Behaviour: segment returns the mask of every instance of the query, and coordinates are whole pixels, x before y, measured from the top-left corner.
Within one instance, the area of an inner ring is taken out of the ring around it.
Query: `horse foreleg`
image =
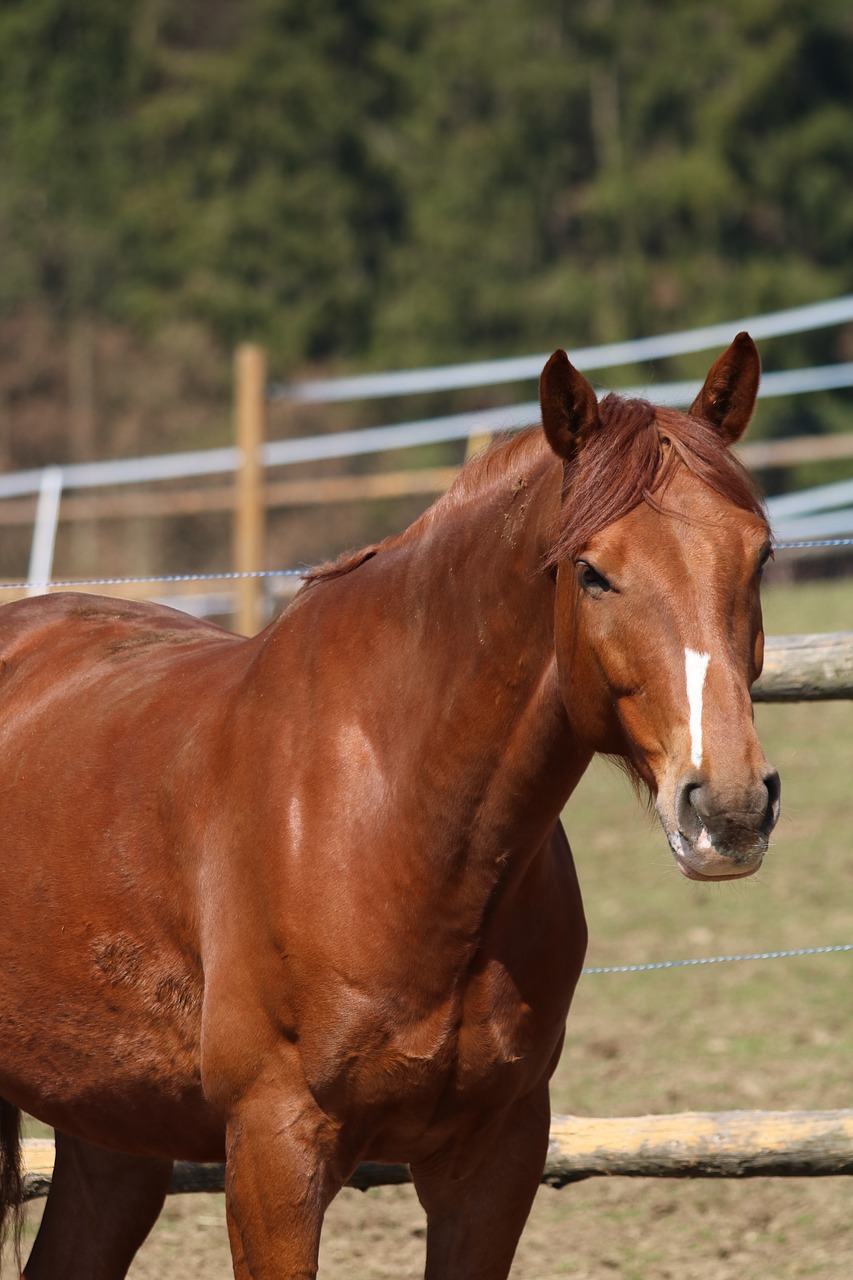
[[[226,1209],[235,1275],[240,1280],[312,1280],[316,1276],[321,1226],[326,1209],[344,1179],[335,1171],[334,1142],[326,1120],[309,1097],[301,1107],[267,1096],[242,1101],[229,1119],[226,1172]]]
[[[160,1213],[169,1185],[173,1162],[165,1159],[125,1155],[89,1144],[57,1131],[55,1166],[43,1219],[23,1275],[28,1280],[123,1280],[134,1256]]]
[[[543,1086],[481,1131],[469,1135],[422,1165],[412,1166],[413,1180],[420,1200],[427,1213],[427,1247],[426,1280],[506,1280],[516,1248],[539,1185],[547,1151],[550,1116],[548,1088]]]

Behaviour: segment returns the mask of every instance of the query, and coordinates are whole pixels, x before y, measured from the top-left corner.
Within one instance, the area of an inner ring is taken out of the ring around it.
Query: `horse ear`
[[[578,446],[599,426],[598,402],[595,391],[590,384],[574,367],[563,350],[557,350],[550,357],[540,377],[540,401],[543,429],[553,451],[564,460],[571,460]]]
[[[730,346],[716,361],[709,372],[702,389],[690,409],[690,415],[704,418],[717,429],[726,445],[731,445],[741,437],[752,415],[757,394],[761,371],[760,358],[755,344],[747,332],[740,332]]]

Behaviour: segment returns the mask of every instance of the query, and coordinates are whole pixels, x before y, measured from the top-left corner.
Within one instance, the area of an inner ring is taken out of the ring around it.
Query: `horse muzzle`
[[[658,805],[658,811],[677,864],[684,875],[693,880],[724,880],[742,878],[755,873],[761,865],[780,812],[780,780],[776,770],[768,769],[755,785],[741,790],[717,791],[699,774],[687,774],[677,784],[671,821]]]

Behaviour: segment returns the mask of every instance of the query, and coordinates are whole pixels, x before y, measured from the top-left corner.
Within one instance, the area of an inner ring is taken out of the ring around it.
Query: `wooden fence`
[[[552,1115],[550,1143],[542,1183],[556,1187],[598,1176],[739,1178],[761,1176],[836,1176],[853,1174],[853,1110],[813,1112],[746,1112],[692,1113],[604,1119]],[[53,1141],[27,1140],[24,1145],[26,1200],[47,1195],[55,1162]],[[170,1193],[224,1190],[224,1166],[176,1162]],[[408,1166],[367,1163],[360,1165],[348,1185],[361,1189],[411,1182]]]
[[[766,637],[763,673],[752,689],[752,699],[756,702],[793,702],[853,699],[853,632],[837,633],[773,636]]]

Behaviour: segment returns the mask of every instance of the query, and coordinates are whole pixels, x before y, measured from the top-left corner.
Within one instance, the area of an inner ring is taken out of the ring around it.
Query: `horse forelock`
[[[766,520],[762,499],[745,468],[724,445],[715,429],[702,419],[640,399],[625,399],[611,392],[600,404],[601,426],[565,469],[564,499],[547,564],[550,568],[577,555],[598,533],[644,502],[665,513],[664,492],[677,466],[683,465],[701,482],[737,508]]]

